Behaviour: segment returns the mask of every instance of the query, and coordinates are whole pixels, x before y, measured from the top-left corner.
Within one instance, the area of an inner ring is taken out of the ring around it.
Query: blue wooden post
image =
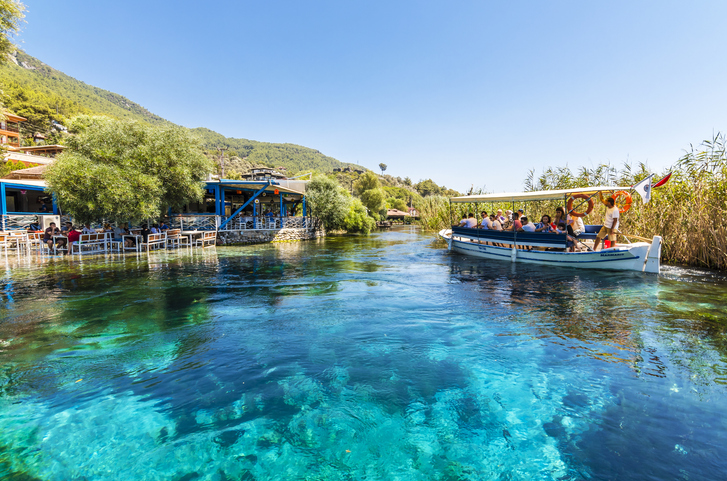
[[[303,197],[303,217],[305,217],[307,216],[306,203],[306,197]]]
[[[280,211],[281,229],[283,226],[283,195],[281,191],[279,195],[280,199]]]
[[[5,230],[6,214],[7,213],[6,198],[5,183],[0,183],[0,229]]]
[[[254,229],[257,229],[257,209],[256,207],[257,205],[254,201],[253,203],[253,217]]]

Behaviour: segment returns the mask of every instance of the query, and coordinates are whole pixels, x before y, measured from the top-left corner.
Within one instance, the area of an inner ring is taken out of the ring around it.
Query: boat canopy
[[[594,187],[577,188],[560,190],[537,191],[508,193],[499,193],[454,197],[450,199],[451,202],[456,203],[500,202],[540,201],[541,200],[556,200],[565,198],[575,194],[584,194],[588,195],[595,194],[599,192],[610,192],[622,190],[627,191],[631,190],[631,187],[598,186]]]

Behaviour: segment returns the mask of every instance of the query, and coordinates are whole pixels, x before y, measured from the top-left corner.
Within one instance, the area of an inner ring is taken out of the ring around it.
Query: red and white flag
[[[646,178],[632,187],[634,191],[635,191],[641,195],[644,204],[648,203],[651,198],[651,192],[652,188],[651,181],[653,177],[653,173]]]

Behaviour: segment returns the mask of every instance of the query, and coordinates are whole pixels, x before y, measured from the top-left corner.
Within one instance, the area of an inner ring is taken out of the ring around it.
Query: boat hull
[[[533,250],[528,250],[523,248],[503,247],[483,244],[473,239],[462,239],[452,238],[451,231],[445,229],[438,234],[448,242],[450,250],[459,253],[488,259],[584,269],[621,270],[659,273],[659,252],[650,253],[653,246],[657,251],[661,248],[645,242],[620,245],[614,248],[605,249],[595,252],[572,252]]]

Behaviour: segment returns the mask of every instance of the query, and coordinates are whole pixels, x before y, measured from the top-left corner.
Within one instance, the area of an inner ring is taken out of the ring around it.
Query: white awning
[[[561,200],[575,194],[584,194],[588,195],[595,194],[599,192],[612,192],[621,190],[630,191],[631,187],[598,186],[596,187],[576,188],[572,189],[562,190],[533,191],[529,192],[501,193],[454,197],[449,200],[454,203],[504,202],[517,202],[528,201],[551,200]]]

